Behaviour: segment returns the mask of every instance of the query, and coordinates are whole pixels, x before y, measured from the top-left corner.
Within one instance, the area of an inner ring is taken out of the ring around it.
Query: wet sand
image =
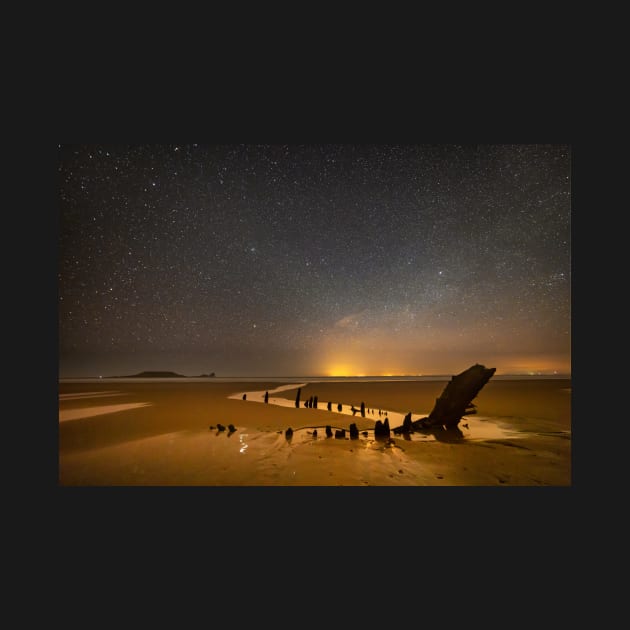
[[[376,419],[412,412],[414,420],[428,414],[447,381],[329,382],[303,385],[299,410],[293,405],[298,384],[287,384],[288,389],[270,395],[270,401],[281,397],[287,406],[263,403],[262,395],[286,384],[281,382],[127,382],[59,383],[59,485],[246,486],[286,485],[407,486],[571,485],[571,380],[491,380],[474,400],[479,414],[462,419],[460,437],[442,439],[414,434],[410,441],[393,434],[390,440],[375,440],[372,430]],[[323,428],[327,424],[348,430],[351,421],[368,434],[355,440],[326,438]],[[311,396],[318,395],[318,409],[304,408],[303,402]],[[351,405],[358,409],[363,401],[366,407],[366,416],[347,414]],[[216,430],[218,424],[235,426],[235,432]],[[295,430],[289,441],[284,432],[288,426]],[[343,404],[345,414],[335,413],[337,403]],[[242,392],[260,392],[248,395],[248,400],[242,400]],[[329,400],[334,411],[325,410]]]

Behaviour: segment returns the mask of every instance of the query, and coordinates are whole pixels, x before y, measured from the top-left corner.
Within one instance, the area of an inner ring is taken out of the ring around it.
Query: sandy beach
[[[374,422],[387,416],[393,429],[404,414],[411,412],[414,420],[428,414],[448,381],[318,382],[290,383],[275,381],[214,382],[210,381],[145,382],[98,379],[88,382],[59,382],[59,484],[63,486],[298,486],[571,486],[571,380],[561,379],[491,380],[474,400],[478,412],[460,421],[461,436],[413,434],[410,440],[392,433],[390,440],[374,439]],[[353,421],[361,433],[358,439],[326,437],[324,426],[348,430]],[[312,396],[318,396],[318,408],[305,408],[302,404]],[[363,402],[366,409],[365,417],[351,411]],[[295,408],[296,391],[301,386],[301,408]],[[284,435],[288,426],[294,430],[290,440]],[[264,393],[269,391],[269,404],[264,403]]]

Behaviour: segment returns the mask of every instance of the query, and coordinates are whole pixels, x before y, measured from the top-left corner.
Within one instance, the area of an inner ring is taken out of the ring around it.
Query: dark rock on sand
[[[326,436],[328,437],[332,437],[333,433],[332,435],[331,425],[326,425],[325,430]]]
[[[349,428],[350,438],[353,439],[357,439],[359,435],[358,429],[356,423],[351,423]]]
[[[224,431],[225,431],[226,427],[223,425],[219,423],[218,425],[217,423],[217,430],[221,432]]]
[[[345,429],[339,429],[335,431],[335,438],[338,439],[345,439],[346,434]]]

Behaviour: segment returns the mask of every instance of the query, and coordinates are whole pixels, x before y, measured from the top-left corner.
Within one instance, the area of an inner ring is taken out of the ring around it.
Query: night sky
[[[570,146],[558,145],[59,145],[59,254],[58,259],[59,377],[125,375],[147,370],[168,370],[191,376],[214,371],[217,376],[297,376],[457,374],[476,362],[497,368],[497,374],[571,372],[571,181]]]

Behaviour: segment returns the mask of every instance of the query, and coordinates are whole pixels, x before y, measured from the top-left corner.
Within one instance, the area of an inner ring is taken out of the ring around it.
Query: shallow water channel
[[[506,427],[496,418],[475,415],[463,417],[456,428],[447,430],[439,428],[414,432],[408,435],[390,433],[391,437],[415,441],[425,441],[460,442],[466,440],[482,440],[511,439],[523,437],[523,433]],[[350,439],[348,431],[350,423],[343,420],[343,415],[361,419],[360,411],[349,404],[342,403],[342,411],[338,410],[336,403],[332,405],[331,412],[327,410],[326,403],[319,403],[318,409],[322,415],[322,424],[296,427],[293,427],[293,440],[308,440],[313,438],[313,430],[318,429],[318,436],[325,438],[324,427],[330,425],[334,433],[335,429],[346,429],[346,439]],[[282,391],[295,390],[301,387],[305,387],[308,383],[295,383],[280,386],[272,390],[252,391],[234,393],[227,398],[243,400],[243,395],[248,402],[264,403],[265,394],[268,393],[268,404],[291,408],[295,408],[295,400],[272,396]],[[379,419],[383,421],[388,417],[390,429],[402,426],[405,414],[393,411],[387,411],[371,409],[365,409],[365,419],[373,419],[374,423]],[[374,440],[374,429],[359,430],[360,438]],[[425,413],[412,415],[412,421],[428,416],[430,409]],[[300,401],[300,409],[304,408],[304,401]]]

